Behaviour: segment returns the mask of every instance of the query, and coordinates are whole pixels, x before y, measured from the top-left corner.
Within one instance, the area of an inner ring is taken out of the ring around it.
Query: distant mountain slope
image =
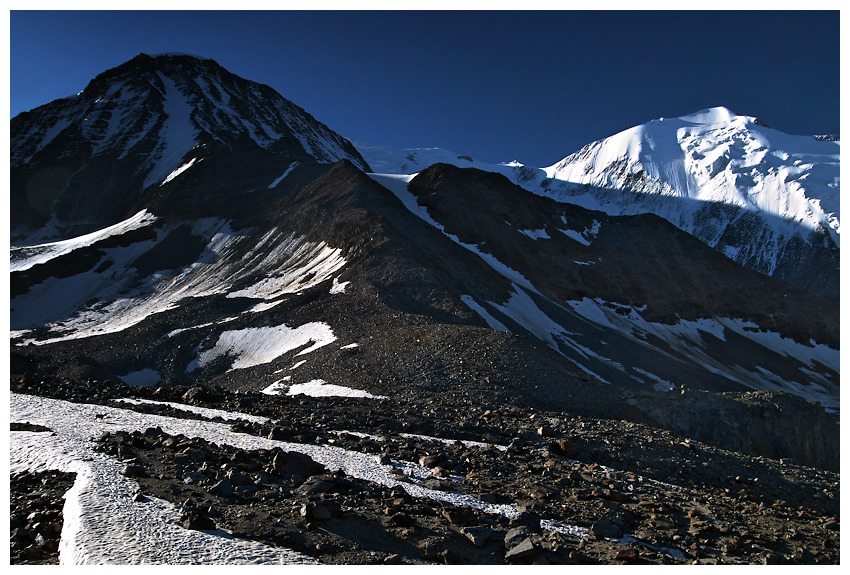
[[[490,165],[438,149],[415,149],[396,151],[360,143],[356,144],[367,160],[387,173],[412,173],[437,162],[473,167],[501,173],[529,191],[617,216],[654,212],[739,263],[764,274],[772,275],[820,293],[838,294],[840,142],[811,137],[792,136],[770,129],[751,117],[737,116],[725,108],[714,108],[680,118],[656,120],[590,144],[552,166],[540,169],[514,162]]]
[[[281,172],[292,160],[331,163],[346,158],[365,170],[368,166],[350,143],[269,87],[234,76],[212,60],[180,55],[150,56],[143,54],[98,76],[78,95],[58,100],[17,116],[11,121],[11,192],[13,237],[23,238],[40,228],[43,239],[62,238],[97,229],[128,217],[143,193],[181,176],[196,163],[238,152],[245,161],[281,164]]]

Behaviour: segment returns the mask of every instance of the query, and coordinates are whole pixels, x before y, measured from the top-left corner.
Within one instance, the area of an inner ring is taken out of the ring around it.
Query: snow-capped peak
[[[616,189],[626,189],[734,206],[793,222],[810,230],[827,229],[837,244],[840,227],[839,198],[839,142],[817,141],[814,137],[788,135],[763,125],[754,117],[737,115],[725,108],[716,107],[678,118],[655,120],[588,145],[554,165],[544,169],[548,177],[577,184]]]

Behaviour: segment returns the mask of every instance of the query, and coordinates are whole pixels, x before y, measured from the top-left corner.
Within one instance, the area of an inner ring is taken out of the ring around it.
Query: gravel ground
[[[210,388],[144,389],[104,385],[98,394],[89,394],[85,401],[130,408],[110,398],[134,395],[269,416],[273,423],[262,425],[245,421],[231,424],[234,431],[290,442],[329,444],[364,453],[397,467],[398,478],[430,488],[468,494],[483,503],[513,506],[518,515],[511,517],[422,498],[347,475],[281,449],[244,451],[190,437],[171,437],[156,429],[101,437],[98,448],[125,462],[124,473],[139,482],[138,498],[152,496],[172,502],[182,512],[181,525],[188,529],[224,529],[235,536],[293,549],[328,564],[625,564],[838,564],[840,551],[838,474],[782,460],[746,456],[642,424],[538,410],[512,405],[467,404],[444,394],[415,397],[403,394],[377,401],[353,398],[269,397],[254,393],[233,393]],[[52,477],[25,474],[11,477],[13,495],[30,485],[52,484],[50,497],[13,497],[13,520],[54,509],[70,483],[60,486]],[[200,417],[162,404],[142,404],[131,408],[174,416]],[[65,381],[65,385],[43,385],[55,395],[83,395],[79,387]],[[13,563],[49,559],[32,551],[13,552]],[[18,381],[12,389],[31,393],[43,387],[41,383]],[[411,463],[431,470],[424,478],[405,475]],[[15,541],[36,528],[13,530],[12,548],[30,548]]]

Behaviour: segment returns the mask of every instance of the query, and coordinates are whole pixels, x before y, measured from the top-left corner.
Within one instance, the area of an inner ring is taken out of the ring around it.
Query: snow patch
[[[512,284],[513,290],[508,301],[503,304],[489,303],[539,339],[547,343],[555,350],[560,350],[555,338],[559,337],[562,341],[567,332],[563,327],[555,322],[544,312],[538,307],[528,293],[515,284]]]
[[[275,307],[281,303],[286,300],[277,300],[279,301],[267,302],[261,302],[250,307],[244,313],[259,313]]]
[[[294,161],[286,170],[283,174],[274,180],[268,187],[268,189],[274,188],[284,179],[299,165],[299,161]]]
[[[327,383],[321,379],[315,379],[302,384],[297,384],[290,386],[286,394],[292,396],[301,394],[313,397],[359,397],[371,399],[386,399],[387,396],[377,396],[365,391]]]
[[[212,349],[201,351],[191,368],[203,367],[222,355],[234,358],[230,370],[240,369],[268,363],[290,351],[309,345],[297,354],[300,355],[314,351],[337,340],[329,325],[321,322],[311,322],[295,328],[291,328],[285,325],[270,327],[248,328],[223,332]]]
[[[151,224],[158,219],[144,209],[127,219],[103,229],[78,237],[61,241],[29,246],[10,246],[10,272],[24,271],[36,265],[41,264],[79,248],[86,247],[110,237],[124,234]]]
[[[95,452],[93,439],[105,432],[143,430],[158,426],[167,434],[202,438],[211,442],[247,450],[280,448],[305,454],[329,469],[340,469],[347,475],[389,487],[399,486],[414,498],[427,498],[453,505],[468,505],[483,512],[500,515],[510,519],[521,514],[515,505],[486,503],[461,493],[428,489],[417,483],[415,478],[431,476],[430,470],[409,462],[398,462],[409,476],[399,481],[396,465],[382,465],[370,454],[349,451],[335,446],[292,443],[232,432],[230,424],[199,420],[189,420],[136,412],[107,406],[82,404],[11,393],[10,420],[49,426],[55,433],[12,432],[10,438],[10,471],[56,469],[78,473],[74,488],[66,495],[65,522],[60,550],[60,563],[197,564],[299,563],[313,560],[286,549],[270,547],[217,534],[184,529],[178,525],[180,512],[172,505],[152,497],[140,502],[131,500],[137,484],[119,474],[122,463],[104,454]],[[171,403],[179,409],[196,410],[208,417],[223,416],[225,420],[243,419],[267,422],[268,419]],[[569,532],[581,537],[589,536],[586,529],[546,520],[540,524],[545,529]]]
[[[147,368],[139,371],[133,372],[117,377],[130,386],[139,387],[154,387],[159,384],[162,378],[159,372],[153,369]]]
[[[291,380],[291,376],[285,376],[285,377],[272,383],[272,384],[262,390],[261,389],[261,393],[269,395],[279,395],[283,394],[287,390],[289,386],[285,382]]]
[[[545,229],[537,229],[535,230],[517,230],[521,233],[535,240],[540,239],[552,239],[548,234]]]
[[[332,286],[329,291],[330,294],[340,294],[345,293],[348,286],[351,282],[350,281],[340,282],[339,283],[338,278],[334,277],[333,279]]]
[[[171,181],[191,167],[195,163],[197,159],[193,158],[187,163],[179,167],[172,172],[164,179],[160,185],[161,186]]]
[[[229,293],[228,298],[244,297],[258,299],[275,299],[285,294],[297,293],[315,286],[329,279],[347,263],[341,254],[342,249],[329,247],[323,242],[316,243],[306,242],[292,233],[288,238],[255,263],[256,267],[269,270],[268,274],[262,279],[249,287]],[[257,248],[245,259],[249,261],[251,257],[260,258],[260,247],[266,244],[278,230],[272,230],[258,242]]]
[[[470,295],[462,295],[461,298],[462,302],[478,314],[487,324],[490,328],[498,331],[511,332],[506,326],[496,319],[481,305]]]

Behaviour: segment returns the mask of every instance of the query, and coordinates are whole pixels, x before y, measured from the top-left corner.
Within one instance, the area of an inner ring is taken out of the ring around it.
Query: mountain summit
[[[238,194],[247,177],[233,182],[234,157],[243,163],[290,165],[292,161],[329,163],[346,158],[363,170],[369,167],[349,142],[267,86],[239,78],[209,59],[169,54],[156,56],[143,54],[98,76],[80,93],[16,116],[11,122],[12,222],[13,237],[23,237],[48,224],[41,232],[61,237],[90,231],[128,217],[132,205],[197,162],[213,162],[224,156],[234,186],[229,194]]]

